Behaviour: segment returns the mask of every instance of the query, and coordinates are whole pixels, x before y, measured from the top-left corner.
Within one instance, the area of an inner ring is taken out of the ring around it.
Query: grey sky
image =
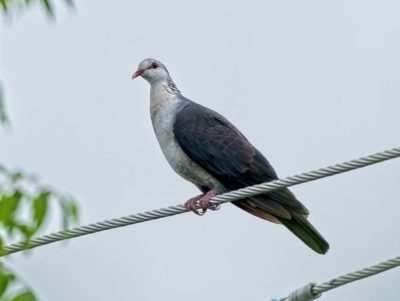
[[[10,135],[0,131],[0,154],[2,162],[41,173],[44,181],[71,193],[79,199],[84,224],[181,203],[199,193],[196,187],[174,174],[162,155],[152,129],[149,114],[149,84],[142,79],[130,80],[140,61],[148,57],[156,58],[165,64],[183,95],[217,111],[233,122],[269,160],[281,178],[399,146],[400,113],[400,3],[396,1],[248,1],[117,1],[92,1],[77,1],[77,14],[71,14],[61,5],[57,7],[57,22],[49,25],[39,10],[29,11],[11,25],[0,26],[1,51],[0,76],[4,84],[8,111],[14,128]],[[28,256],[14,255],[7,260],[36,290],[43,300],[199,300],[262,301],[285,296],[293,290],[312,281],[320,282],[399,255],[400,159],[296,187],[292,190],[311,212],[310,220],[332,246],[326,256],[316,255],[285,228],[258,219],[228,204],[219,211],[208,213],[202,218],[187,214],[76,239],[67,244],[54,244],[37,249]],[[322,300],[398,300],[400,270],[396,269],[325,294]],[[48,232],[59,228],[56,213]]]

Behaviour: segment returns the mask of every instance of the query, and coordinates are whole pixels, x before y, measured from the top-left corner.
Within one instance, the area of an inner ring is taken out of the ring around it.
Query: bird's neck
[[[166,93],[172,95],[180,95],[180,91],[179,90],[173,81],[172,78],[168,77],[167,78],[151,83],[151,94],[162,94]]]
[[[152,117],[158,114],[159,110],[166,106],[174,104],[180,102],[180,95],[181,95],[179,90],[174,83],[170,77],[165,80],[152,83],[151,82],[150,99],[150,108]]]

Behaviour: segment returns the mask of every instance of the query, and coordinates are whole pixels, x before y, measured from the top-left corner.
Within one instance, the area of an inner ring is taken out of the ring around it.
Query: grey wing
[[[224,117],[209,109],[195,103],[190,103],[177,114],[173,130],[176,138],[180,146],[189,157],[223,184],[229,189],[233,190],[278,179],[276,172],[265,157]],[[247,200],[242,200],[234,203],[240,208],[265,219],[279,223],[278,217],[291,220],[291,211],[307,216],[308,211],[287,188],[271,193],[252,197]]]

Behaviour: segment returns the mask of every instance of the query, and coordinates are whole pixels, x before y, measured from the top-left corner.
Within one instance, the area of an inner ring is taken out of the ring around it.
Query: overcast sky
[[[19,167],[41,174],[43,181],[78,197],[82,216],[80,223],[85,224],[182,203],[199,193],[196,187],[177,176],[165,160],[154,135],[149,116],[149,84],[142,79],[130,80],[139,62],[148,57],[156,58],[165,64],[183,95],[217,111],[233,122],[268,159],[282,178],[400,146],[400,1],[234,1],[230,0],[176,1],[114,1],[76,0],[77,13],[69,13],[64,5],[57,5],[56,22],[48,22],[40,9],[34,9],[0,26],[0,77],[5,88],[6,104],[13,126],[11,134],[0,130],[0,160],[9,167]],[[43,300],[71,301],[88,300],[194,300],[266,301],[284,296],[310,282],[320,282],[400,255],[400,158],[330,178],[296,186],[291,189],[311,212],[309,219],[332,246],[325,256],[314,253],[285,228],[254,217],[229,204],[202,217],[186,214],[74,239],[67,244],[59,243],[37,248],[27,256],[19,254],[9,256],[7,261],[36,291]],[[400,269],[396,269],[326,293],[320,300],[394,300],[400,297]],[[60,229],[56,210],[43,234]]]

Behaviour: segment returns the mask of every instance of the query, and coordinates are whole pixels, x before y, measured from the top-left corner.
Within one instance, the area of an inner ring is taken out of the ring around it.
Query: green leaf
[[[23,195],[19,190],[17,190],[11,195],[3,195],[0,200],[0,222],[2,222],[8,229],[8,231],[12,231],[13,228],[16,224],[14,220],[14,216],[16,212],[18,209],[21,199]]]
[[[74,222],[78,222],[79,220],[78,208],[76,204],[77,203],[71,203],[71,211],[72,217]]]
[[[2,238],[0,236],[0,254],[5,254],[6,253],[4,249],[4,243]],[[1,297],[1,293],[0,295]]]
[[[70,224],[75,224],[79,219],[79,211],[75,201],[72,197],[68,196],[68,197],[61,195],[57,195],[62,211],[62,218],[63,224],[62,222],[63,228],[64,230],[70,228]]]
[[[52,192],[48,191],[42,191],[33,201],[33,218],[35,222],[36,226],[36,229],[39,229],[43,222],[47,212],[48,206],[48,200]]]
[[[23,293],[17,296],[16,296],[9,301],[36,301],[36,298],[32,292],[28,291],[27,291]]]
[[[63,230],[67,229],[69,224],[69,215],[70,217],[68,202],[62,197],[60,197],[60,204],[62,211],[62,226]]]
[[[20,172],[15,172],[11,174],[10,179],[13,182],[11,183],[15,183],[24,178],[24,174],[23,173],[19,171]]]
[[[0,82],[0,124],[5,124],[8,122],[8,118],[5,109],[4,100],[2,87]],[[7,11],[7,6],[5,2],[6,1],[0,1],[4,10]]]
[[[10,280],[10,278],[8,274],[5,274],[1,273],[0,276],[0,297],[3,296],[3,295],[6,290]]]
[[[8,0],[0,0],[0,3],[4,11],[7,12],[8,6],[7,8],[7,4],[6,1]]]
[[[24,235],[25,245],[26,249],[28,245],[27,244],[28,241],[33,235],[37,229],[36,227],[33,227],[27,224],[16,224],[15,223],[14,228],[16,228]]]
[[[53,16],[53,9],[49,1],[47,0],[41,0],[41,1],[49,16]]]

